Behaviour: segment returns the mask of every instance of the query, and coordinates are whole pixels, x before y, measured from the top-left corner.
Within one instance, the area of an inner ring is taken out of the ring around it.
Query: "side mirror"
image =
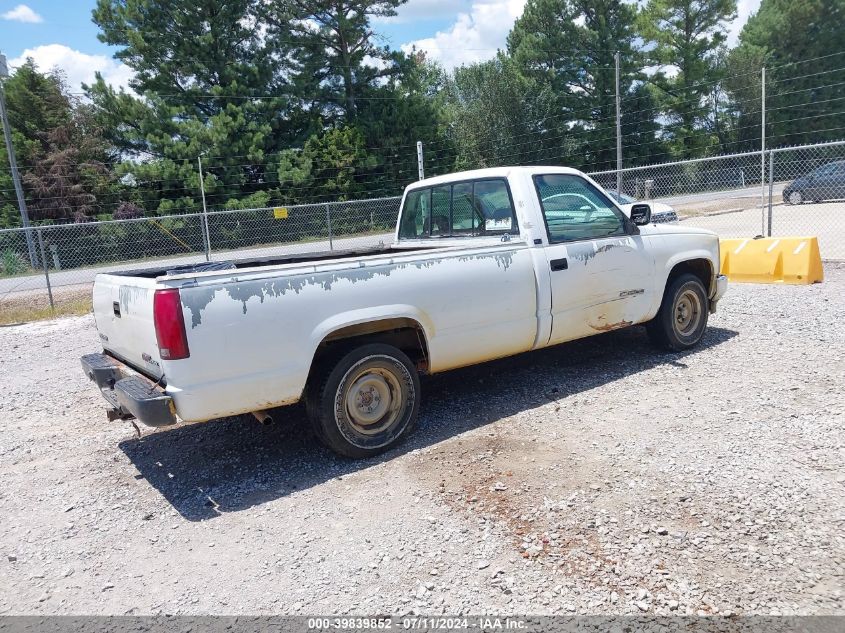
[[[630,217],[631,221],[636,225],[646,225],[650,223],[651,219],[651,208],[649,204],[635,204],[631,206]]]

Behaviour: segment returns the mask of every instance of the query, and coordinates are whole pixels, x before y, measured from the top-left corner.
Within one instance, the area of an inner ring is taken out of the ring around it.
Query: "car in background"
[[[791,205],[796,205],[807,201],[816,202],[828,200],[845,198],[845,161],[835,161],[822,166],[805,175],[800,177],[785,187],[782,194],[784,202]]]
[[[651,219],[652,223],[675,223],[679,222],[677,213],[672,207],[664,203],[653,201],[639,201],[632,197],[618,193],[612,190],[606,190],[607,194],[615,201],[626,215],[630,218],[631,212],[631,208],[634,204],[641,203],[649,204],[651,208]]]

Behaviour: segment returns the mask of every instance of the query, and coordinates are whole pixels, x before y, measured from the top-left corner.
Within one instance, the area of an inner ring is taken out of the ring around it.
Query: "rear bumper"
[[[726,292],[728,285],[728,278],[724,275],[721,274],[716,276],[715,292],[710,299],[710,312],[715,314],[718,302]]]
[[[176,424],[177,420],[173,398],[166,394],[163,388],[114,358],[105,354],[87,354],[80,359],[84,372],[97,386],[106,400],[111,404],[114,410],[113,417],[125,419],[136,418],[147,426],[158,427]]]

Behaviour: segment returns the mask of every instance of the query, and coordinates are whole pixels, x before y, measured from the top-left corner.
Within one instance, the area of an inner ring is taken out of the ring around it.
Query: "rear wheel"
[[[338,355],[334,363],[323,363],[324,371],[315,377],[306,399],[306,408],[316,435],[320,441],[339,454],[355,458],[369,457],[385,451],[398,443],[411,431],[418,415],[420,396],[420,386],[418,374],[411,360],[399,349],[386,344],[367,344]]]
[[[693,274],[683,274],[672,281],[666,288],[660,308],[656,316],[646,325],[649,335],[653,342],[662,348],[674,351],[682,351],[690,348],[699,343],[705,331],[709,314],[709,302],[705,288],[700,279]]]

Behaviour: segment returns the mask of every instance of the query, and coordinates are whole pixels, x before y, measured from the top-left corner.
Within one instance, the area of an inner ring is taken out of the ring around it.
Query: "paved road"
[[[154,267],[172,267],[205,261],[204,254],[193,254],[182,256],[165,258],[158,260],[130,261],[123,263],[112,263],[97,267],[75,269],[50,273],[50,280],[52,287],[61,287],[91,284],[98,273],[122,271]],[[212,252],[212,260],[216,261],[301,253],[320,251],[328,251],[330,247],[329,240],[314,242],[299,242],[232,251]],[[21,277],[0,278],[0,298],[11,293],[46,290],[46,282],[43,273]],[[391,243],[393,239],[392,233],[346,237],[333,240],[332,246],[335,250],[376,246],[380,242]]]
[[[845,260],[845,201],[807,204],[797,206],[781,205],[773,207],[772,232],[773,237],[788,236],[819,236],[821,258],[828,260]],[[740,212],[690,218],[681,222],[713,230],[722,237],[751,237],[761,234],[762,224],[762,214],[760,209],[749,209]]]
[[[758,204],[761,196],[761,186],[756,186],[732,190],[700,193],[676,196],[663,197],[656,200],[671,205],[687,205],[699,202],[703,203],[723,200],[732,201],[740,199],[747,200],[753,204]],[[782,201],[781,196],[785,183],[775,183],[773,187],[773,202],[778,203]],[[768,201],[768,189],[766,192],[766,198]]]

